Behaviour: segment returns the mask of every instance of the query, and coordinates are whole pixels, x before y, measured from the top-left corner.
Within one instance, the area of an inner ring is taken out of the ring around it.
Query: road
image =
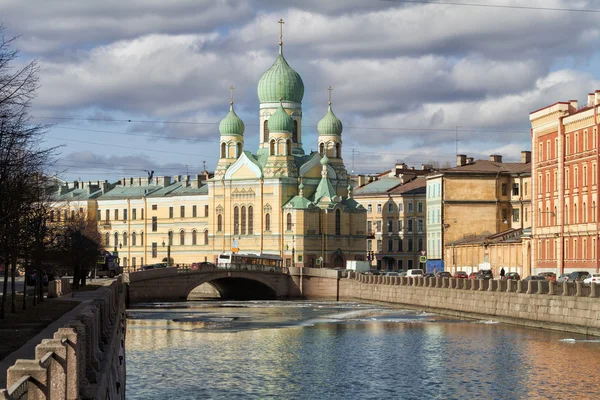
[[[24,277],[17,277],[16,279],[15,277],[15,282],[16,292],[18,293],[23,291],[24,283]],[[3,292],[4,275],[0,275],[0,296]],[[11,293],[12,289],[11,280],[9,276],[8,284],[8,288],[7,293]]]

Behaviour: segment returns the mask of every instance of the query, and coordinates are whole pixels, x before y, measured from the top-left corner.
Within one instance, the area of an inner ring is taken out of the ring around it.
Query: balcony
[[[105,222],[104,220],[101,224],[104,229],[111,229],[111,221],[107,220]]]

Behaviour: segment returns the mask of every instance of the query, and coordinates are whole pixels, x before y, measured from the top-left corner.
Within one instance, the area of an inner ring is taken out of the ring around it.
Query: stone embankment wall
[[[63,296],[72,293],[72,283],[70,278],[61,278],[61,279],[48,282],[48,291],[47,298],[55,298]]]
[[[30,400],[45,399],[125,399],[125,382],[126,374],[125,351],[126,320],[125,307],[125,286],[121,277],[108,286],[92,292],[91,298],[84,301],[74,320],[68,321],[50,337],[41,341],[35,348],[35,354],[31,354],[32,359],[20,359],[7,370],[7,389],[0,391],[0,399],[17,399],[26,398]]]
[[[475,318],[492,318],[499,321],[518,325],[566,331],[600,336],[600,284],[583,285],[581,282],[559,283],[544,281],[518,281],[476,280],[445,278],[415,278],[360,275],[350,272],[347,277],[339,281],[340,300],[358,300],[373,301],[412,306],[448,315]]]

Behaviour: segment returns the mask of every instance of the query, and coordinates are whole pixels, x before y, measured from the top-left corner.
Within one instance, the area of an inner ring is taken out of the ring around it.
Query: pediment
[[[300,177],[313,178],[321,178],[322,167],[320,163],[321,157],[319,153],[315,153],[309,160],[300,167],[299,172]],[[328,178],[333,179],[337,179],[337,173],[331,165],[328,165]]]
[[[224,176],[224,179],[237,179],[258,178],[262,177],[262,172],[258,165],[257,165],[249,158],[245,152],[242,152],[241,156],[228,168]]]

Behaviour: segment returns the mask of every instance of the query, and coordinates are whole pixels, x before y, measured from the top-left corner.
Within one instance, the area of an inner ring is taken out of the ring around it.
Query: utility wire
[[[539,7],[529,6],[488,4],[476,3],[464,3],[448,1],[439,1],[417,0],[379,0],[381,1],[412,4],[423,4],[444,5],[459,6],[472,7],[489,8],[512,9],[535,11],[548,11],[569,12],[592,13],[600,13],[600,10],[594,9],[561,8],[555,7]]]

